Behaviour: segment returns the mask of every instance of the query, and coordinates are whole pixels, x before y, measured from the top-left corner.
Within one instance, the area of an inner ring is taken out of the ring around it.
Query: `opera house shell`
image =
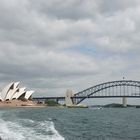
[[[34,91],[26,91],[26,88],[25,87],[21,87],[19,86],[20,82],[13,82],[4,87],[0,93],[0,101],[5,101],[17,99],[18,100],[24,100],[22,99],[28,100],[30,99]]]

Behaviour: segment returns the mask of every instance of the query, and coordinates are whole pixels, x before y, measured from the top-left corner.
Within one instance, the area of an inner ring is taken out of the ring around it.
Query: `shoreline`
[[[0,106],[0,110],[2,108],[44,108],[48,106]]]
[[[0,102],[0,108],[37,108],[46,107],[46,106],[42,104],[38,104],[30,100],[25,101],[17,100],[12,100],[10,101],[6,101]]]

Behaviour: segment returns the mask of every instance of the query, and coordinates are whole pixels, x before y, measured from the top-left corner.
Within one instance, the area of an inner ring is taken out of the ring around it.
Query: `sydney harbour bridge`
[[[140,81],[126,80],[120,80],[118,81],[112,81],[99,84],[86,89],[74,94],[73,95],[70,91],[68,92],[67,92],[65,97],[37,97],[33,99],[37,100],[44,99],[49,99],[59,101],[65,100],[64,101],[69,103],[72,102],[72,104],[78,105],[79,104],[84,100],[90,98],[122,98],[123,103],[124,107],[127,103],[126,100],[126,98],[140,98]]]

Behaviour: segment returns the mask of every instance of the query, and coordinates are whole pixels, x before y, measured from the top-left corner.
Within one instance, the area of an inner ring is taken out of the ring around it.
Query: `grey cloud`
[[[131,74],[134,70],[127,71],[128,68],[132,68],[134,62],[131,61],[131,51],[136,52],[137,57],[134,57],[134,61],[139,58],[139,26],[140,22],[138,18],[140,11],[138,5],[138,1],[111,1],[107,0],[106,2],[97,0],[76,0],[78,1],[70,0],[53,0],[39,0],[41,1],[33,0],[24,0],[20,2],[17,0],[0,0],[0,59],[0,79],[1,77],[0,86],[13,80],[16,81],[22,81],[27,87],[29,86],[37,90],[37,94],[53,95],[57,94],[60,95],[64,94],[66,88],[72,88],[76,91],[101,82],[104,80],[111,80],[121,78],[123,73],[127,73],[131,78],[135,78],[139,77],[139,74]],[[84,52],[88,47],[92,47],[93,51],[99,48],[102,50],[98,53],[104,57],[97,57],[97,53],[92,55]],[[137,70],[135,73],[139,72],[139,66],[137,66]],[[75,46],[79,46],[79,49],[75,49]],[[72,46],[73,50],[69,51]],[[87,47],[87,43],[91,45]]]
[[[89,18],[93,16],[94,17],[96,17],[96,13],[95,13],[98,7],[97,2],[98,1],[85,0],[87,1],[79,0],[67,0],[65,1],[61,0],[57,0],[53,1],[49,0],[46,2],[45,0],[41,0],[39,5],[37,0],[33,0],[35,1],[31,1],[32,4],[34,8],[40,12],[44,15],[54,18],[63,19],[69,19],[73,20]]]
[[[101,13],[104,15],[108,16],[115,15],[119,12],[124,11],[128,9],[134,8],[138,6],[140,3],[140,1],[138,0],[133,0],[135,1],[129,0],[122,0],[124,1],[120,0],[112,0],[114,1],[110,0],[105,0],[107,1],[101,1],[100,4],[99,8]]]

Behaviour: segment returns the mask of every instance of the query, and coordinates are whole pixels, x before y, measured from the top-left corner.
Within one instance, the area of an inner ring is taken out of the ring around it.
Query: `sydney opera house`
[[[4,87],[0,93],[0,101],[5,101],[17,99],[15,100],[29,100],[31,97],[34,91],[26,91],[26,88],[24,87],[20,87],[19,84],[21,83],[17,82],[13,82]]]

